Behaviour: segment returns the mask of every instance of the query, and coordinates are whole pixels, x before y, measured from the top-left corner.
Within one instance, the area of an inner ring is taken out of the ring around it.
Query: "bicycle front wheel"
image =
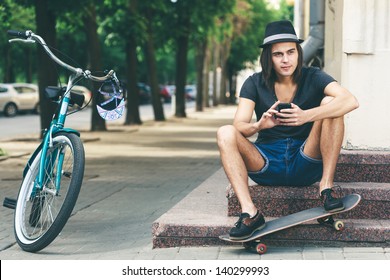
[[[53,137],[53,146],[48,148],[44,166],[40,166],[41,162],[42,150],[40,150],[35,158],[30,165],[23,179],[18,195],[14,219],[14,227],[16,239],[20,247],[25,251],[34,252],[41,250],[47,246],[56,238],[63,228],[71,214],[77,200],[83,180],[85,162],[84,149],[81,140],[77,135],[65,132],[61,132]],[[38,178],[40,168],[44,173],[44,182],[39,186]]]

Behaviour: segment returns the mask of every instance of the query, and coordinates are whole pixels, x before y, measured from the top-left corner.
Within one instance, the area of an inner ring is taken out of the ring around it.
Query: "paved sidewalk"
[[[173,118],[161,123],[150,121],[139,127],[129,127],[114,125],[109,126],[109,132],[82,132],[81,137],[85,141],[86,161],[86,170],[82,189],[73,214],[60,235],[53,243],[37,254],[23,252],[16,243],[13,233],[13,211],[1,206],[0,213],[1,226],[0,233],[0,260],[7,260],[195,260],[358,260],[390,260],[390,248],[375,247],[357,248],[286,247],[273,247],[263,256],[244,251],[240,246],[206,247],[179,247],[163,249],[152,249],[151,224],[189,194],[203,182],[221,168],[215,138],[217,128],[221,125],[231,123],[235,106],[222,106],[199,113],[190,113],[188,119],[177,119]],[[0,147],[9,152],[12,157],[0,161],[0,202],[6,197],[16,197],[23,167],[28,157],[24,154],[32,152],[37,145],[38,141],[25,139],[1,140]]]

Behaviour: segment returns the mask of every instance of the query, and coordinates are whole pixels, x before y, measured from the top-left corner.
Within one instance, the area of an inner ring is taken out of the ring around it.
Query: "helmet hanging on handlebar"
[[[119,80],[115,79],[109,79],[102,84],[98,91],[96,102],[97,109],[99,114],[103,119],[108,120],[115,120],[120,118],[123,114],[125,106],[125,99],[124,90]]]

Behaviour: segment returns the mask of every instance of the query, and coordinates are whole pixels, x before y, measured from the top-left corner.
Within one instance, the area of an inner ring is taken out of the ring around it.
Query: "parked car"
[[[166,86],[171,96],[175,95],[176,90],[176,86],[174,85],[168,85]]]
[[[176,94],[176,86],[174,85],[166,85],[159,88],[161,89],[160,93],[162,97],[165,100],[164,96],[167,96],[169,93],[169,97],[171,100],[172,96]],[[197,85],[186,85],[185,88],[185,98],[190,101],[195,100],[197,91],[196,86]]]
[[[23,83],[14,83],[12,84],[0,84],[0,112],[3,112],[5,116],[12,117],[18,114],[18,112],[24,111],[28,111],[39,112],[39,95],[38,86],[33,84]]]
[[[196,98],[197,88],[196,90],[196,85],[186,85],[185,88],[185,96],[187,100],[195,100]]]
[[[172,95],[171,92],[171,88],[170,90],[169,86],[165,85],[160,85],[160,95],[163,102],[167,103],[171,102]]]
[[[151,102],[151,91],[150,86],[149,86],[144,83],[138,82],[140,83],[137,83],[139,91],[139,103],[142,104],[147,104]]]
[[[139,98],[140,104],[148,104],[152,102],[152,95],[150,86],[144,83],[140,83],[142,82],[138,83],[139,94]],[[165,102],[170,102],[171,100],[171,94],[167,86],[161,86],[160,84],[160,96],[162,101]]]

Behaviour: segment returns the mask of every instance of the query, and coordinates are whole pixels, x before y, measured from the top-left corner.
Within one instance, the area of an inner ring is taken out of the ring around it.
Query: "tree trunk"
[[[140,116],[139,107],[139,97],[138,92],[139,90],[137,84],[137,61],[136,46],[135,39],[131,35],[127,40],[126,46],[126,50],[127,71],[126,75],[127,85],[127,110],[125,124],[128,125],[138,125],[142,123]]]
[[[236,104],[236,98],[235,93],[236,95],[237,76],[233,74],[229,74],[229,93],[230,91],[229,100],[229,104]]]
[[[155,50],[152,25],[153,17],[151,9],[147,9],[146,13],[147,23],[147,35],[146,33],[147,38],[145,51],[146,61],[148,66],[149,82],[151,87],[152,99],[152,103],[154,112],[155,120],[158,121],[165,121],[164,113],[160,95],[160,92],[157,75],[157,65],[155,55]]]
[[[196,106],[196,111],[203,111],[203,100],[204,96],[203,92],[204,88],[203,84],[204,82],[204,77],[203,73],[204,67],[204,63],[206,54],[207,44],[207,36],[200,41],[196,44],[196,63],[197,81],[197,85]]]
[[[126,49],[125,49],[127,65],[126,71],[127,89],[127,111],[126,116],[125,125],[138,125],[143,124],[140,117],[139,106],[139,96],[138,94],[139,90],[137,84],[137,50],[136,52],[137,44],[136,39],[134,35],[129,35],[126,39]],[[137,0],[128,0],[128,10],[129,16],[135,16],[137,9]]]
[[[220,76],[220,70],[221,70],[219,62],[220,54],[219,56],[220,51],[220,47],[216,40],[213,40],[213,93],[212,100],[213,106],[218,106],[218,98],[220,94],[220,86],[219,82]]]
[[[187,73],[187,57],[189,38],[190,22],[190,18],[188,14],[188,8],[180,1],[177,3],[178,7],[178,25],[183,31],[178,35],[177,40],[176,71],[176,103],[175,110],[176,108],[175,117],[186,117],[185,104],[185,89]]]
[[[97,32],[96,13],[94,5],[90,4],[86,7],[86,11],[83,17],[83,19],[87,40],[87,47],[89,58],[90,69],[97,71],[102,71],[101,54],[101,48],[100,43]],[[105,119],[101,118],[97,110],[96,103],[96,98],[92,98],[91,131],[107,131]],[[94,81],[92,84],[92,92],[96,95],[101,84]]]
[[[5,44],[4,53],[4,64],[5,70],[4,77],[3,79],[5,83],[10,83],[15,82],[15,77],[13,68],[12,57],[12,50],[9,45],[11,44]]]
[[[203,76],[203,95],[204,93],[203,101],[204,107],[210,107],[210,98],[209,93],[210,87],[209,89],[210,75],[210,67],[211,53],[209,44],[207,44],[208,46],[206,47],[204,59]]]
[[[221,63],[221,70],[220,75],[221,73],[220,80],[220,87],[219,104],[227,104],[227,100],[226,91],[227,88],[226,83],[227,79],[226,66],[226,55],[224,47],[221,47],[220,57]]]
[[[185,92],[187,63],[188,37],[184,36],[179,36],[177,43],[178,46],[176,62],[176,108],[175,117],[186,117],[185,104]]]
[[[58,82],[58,78],[55,63],[49,57],[41,47],[38,50],[38,80],[40,104],[40,116],[41,132],[40,137],[43,136],[44,129],[48,128],[52,119],[52,117],[56,109],[57,105],[44,97],[44,91],[47,86],[55,86]],[[56,35],[56,31],[55,27],[56,21],[55,17],[52,12],[48,8],[48,0],[36,0],[35,3],[37,34],[41,36],[46,42],[48,46],[55,47]]]
[[[31,48],[26,48],[25,52],[26,60],[27,66],[26,64],[25,73],[25,81],[28,83],[32,83],[33,81],[33,77],[32,60],[32,52]]]
[[[2,59],[0,63],[0,67],[2,67],[1,71],[0,71],[3,75],[3,77],[0,77],[0,81],[4,82],[5,83],[10,83],[15,82],[14,68],[14,64],[12,58],[12,51],[11,44],[8,42],[2,42],[0,49],[1,50],[2,48],[3,52],[0,54],[2,55]],[[4,17],[2,18],[6,24],[4,27],[8,25],[11,20],[10,3],[8,3],[4,1],[2,1],[2,12],[4,12]],[[2,31],[6,31],[4,30],[2,29]]]
[[[225,94],[229,91],[230,93],[228,81],[228,68],[227,64],[228,58],[228,54],[230,53],[231,45],[231,40],[232,39],[228,38],[221,44],[220,61],[221,59],[221,88],[220,103],[223,104],[227,104],[229,103],[229,99],[227,95]]]

